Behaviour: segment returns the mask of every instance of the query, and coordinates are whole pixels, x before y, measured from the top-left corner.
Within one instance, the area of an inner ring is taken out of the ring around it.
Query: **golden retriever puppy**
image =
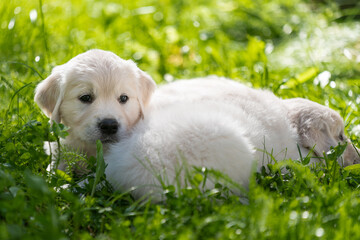
[[[292,128],[287,114],[287,108],[283,105],[281,100],[269,92],[255,90],[226,79],[214,79],[181,81],[162,86],[154,93],[147,110],[146,118],[138,122],[129,135],[121,141],[112,145],[105,157],[107,165],[106,174],[108,180],[116,190],[126,190],[137,187],[133,192],[134,197],[141,197],[152,191],[156,193],[152,197],[156,200],[161,199],[161,183],[159,176],[165,183],[176,185],[179,178],[182,183],[186,170],[179,171],[182,165],[211,168],[222,172],[229,176],[232,180],[246,188],[253,168],[258,164],[259,167],[271,161],[271,157],[280,160],[291,158],[298,158],[297,137],[296,129]],[[308,150],[304,148],[302,154],[307,155]],[[208,181],[206,187],[212,187],[212,183]]]
[[[270,92],[252,89],[233,81],[216,77],[210,77],[204,79],[182,80],[159,87],[152,97],[145,119],[139,121],[128,136],[118,143],[112,144],[105,158],[108,165],[106,172],[107,178],[116,190],[128,190],[134,187],[133,194],[136,198],[145,196],[151,192],[156,193],[151,196],[157,201],[162,198],[161,180],[168,184],[176,185],[179,180],[183,183],[184,172],[179,171],[182,165],[212,168],[223,172],[236,182],[246,187],[254,165],[262,166],[271,161],[273,156],[276,160],[300,158],[298,143],[302,156],[306,156],[315,145],[315,155],[320,156],[338,143],[346,141],[344,134],[344,126],[341,117],[335,111],[307,100],[300,99],[282,100]],[[349,143],[344,154],[344,165],[359,163],[360,158],[356,153],[356,149]],[[207,182],[206,187],[212,187],[211,182]],[[314,158],[314,162],[319,158]]]
[[[120,141],[123,137],[144,115],[144,111],[155,88],[155,84],[151,77],[142,71],[131,60],[124,60],[113,53],[101,50],[90,50],[73,58],[65,64],[55,67],[50,75],[37,86],[35,93],[35,101],[46,115],[53,121],[67,125],[69,134],[66,138],[63,143],[70,148],[91,156],[96,154],[96,140],[100,139],[106,149],[108,144]],[[58,168],[63,169],[65,165],[62,162]]]
[[[162,94],[161,99],[166,98],[177,102],[179,98],[197,101],[210,98],[219,99],[224,102],[246,110],[249,115],[257,114],[257,112],[266,113],[263,109],[268,108],[272,109],[274,115],[279,114],[288,119],[291,128],[297,132],[296,141],[299,145],[303,156],[311,149],[315,146],[314,151],[316,157],[322,157],[324,152],[329,151],[331,146],[335,146],[339,143],[349,142],[341,163],[339,158],[339,163],[345,166],[353,164],[360,163],[360,158],[357,151],[346,137],[344,131],[344,124],[342,119],[338,113],[329,108],[308,100],[299,98],[285,100],[281,100],[268,91],[251,89],[240,83],[220,77],[212,76],[211,77],[188,80],[181,80],[167,85],[161,86],[156,95]],[[267,121],[268,115],[258,116],[256,118],[262,118],[265,129],[277,126],[274,121],[273,123]],[[294,159],[298,159],[299,155],[298,151],[287,151],[287,157]],[[281,136],[280,131],[287,132],[286,127],[282,127],[277,135]],[[284,145],[288,150],[293,148],[287,144]],[[259,103],[257,111],[255,109],[254,103]],[[273,135],[270,141],[278,141]],[[272,104],[279,105],[278,107],[271,106]],[[314,157],[313,162],[317,160]]]

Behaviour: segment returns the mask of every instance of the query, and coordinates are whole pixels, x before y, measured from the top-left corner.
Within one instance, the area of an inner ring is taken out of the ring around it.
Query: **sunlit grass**
[[[0,239],[129,239],[346,239],[360,238],[359,222],[360,210],[358,169],[343,169],[335,164],[310,167],[291,160],[272,164],[265,170],[253,175],[248,192],[240,198],[232,194],[223,182],[223,174],[207,169],[195,169],[188,177],[189,187],[182,189],[164,183],[165,201],[156,205],[146,200],[134,200],[130,192],[114,193],[101,174],[103,169],[99,167],[101,159],[89,158],[89,167],[94,174],[85,175],[87,184],[80,188],[79,183],[84,180],[72,175],[70,171],[51,174],[45,170],[51,159],[43,151],[43,141],[56,141],[62,131],[49,130],[48,120],[33,102],[33,94],[36,84],[49,75],[52,68],[91,48],[108,49],[126,59],[132,59],[160,84],[179,79],[215,74],[231,78],[257,88],[268,88],[281,98],[304,97],[328,106],[338,111],[345,120],[346,129],[354,144],[358,146],[360,101],[360,24],[357,20],[359,5],[353,0],[353,7],[342,10],[331,0],[323,4],[313,1],[261,0],[249,1],[216,0],[198,1],[101,1],[89,0],[73,1],[67,0],[37,1],[12,0],[0,2]],[[202,189],[203,183],[211,175],[219,182],[210,190]],[[71,162],[82,160],[84,156],[65,151],[63,156]],[[94,189],[94,182],[102,181],[102,188]],[[336,149],[334,154],[341,153],[341,149]]]

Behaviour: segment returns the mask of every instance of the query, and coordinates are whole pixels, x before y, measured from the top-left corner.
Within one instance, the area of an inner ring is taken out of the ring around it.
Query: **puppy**
[[[278,160],[289,159],[299,159],[299,150],[297,146],[298,138],[297,130],[291,126],[291,122],[287,115],[288,111],[282,100],[277,97],[271,92],[263,90],[256,90],[234,81],[220,77],[210,76],[210,77],[187,80],[180,80],[160,87],[155,93],[152,100],[152,104],[160,107],[172,102],[185,101],[199,102],[200,101],[212,101],[221,103],[223,105],[232,106],[236,108],[235,113],[241,111],[245,113],[245,117],[253,120],[248,126],[244,126],[247,130],[246,135],[250,138],[255,149],[257,149],[255,158],[259,163],[259,167],[263,166],[271,160],[270,154]],[[302,156],[306,156],[309,150],[301,147]]]
[[[113,53],[101,50],[90,50],[75,57],[66,63],[54,68],[50,76],[40,83],[37,87],[35,93],[35,101],[46,115],[53,121],[66,125],[69,129],[69,134],[63,142],[67,146],[74,150],[84,153],[89,156],[94,156],[96,153],[96,140],[100,139],[106,149],[108,144],[120,141],[125,134],[144,116],[144,111],[155,88],[155,84],[151,77],[139,69],[134,62],[122,59]],[[64,170],[65,164],[61,163],[59,168]]]
[[[291,159],[300,159],[299,149],[302,156],[307,156],[315,145],[315,156],[320,156],[338,143],[346,141],[344,134],[344,126],[341,117],[333,110],[304,99],[281,100],[268,91],[255,90],[230,80],[214,77],[203,79],[184,80],[161,86],[155,93],[150,102],[146,119],[139,121],[127,138],[111,146],[108,153],[105,157],[108,164],[106,171],[107,178],[115,189],[124,191],[136,187],[133,192],[134,196],[138,198],[153,192],[153,199],[158,200],[162,198],[161,191],[163,182],[176,185],[176,181],[183,181],[184,175],[177,170],[183,165],[212,168],[223,172],[236,182],[246,187],[254,165],[262,166],[271,161],[273,156],[276,160]],[[344,165],[359,163],[360,158],[356,153],[356,149],[349,143],[344,154]],[[213,187],[209,181],[206,187]]]
[[[296,141],[299,145],[302,155],[306,154],[315,146],[314,151],[315,157],[312,162],[316,162],[323,156],[323,152],[329,151],[331,146],[335,146],[339,143],[348,143],[347,147],[342,160],[338,159],[340,164],[346,166],[353,164],[360,163],[360,158],[358,154],[358,149],[354,148],[344,133],[344,124],[339,114],[333,110],[329,108],[308,100],[299,98],[286,100],[281,100],[269,91],[251,89],[240,83],[227,79],[214,76],[209,77],[189,80],[181,80],[161,87],[157,94],[161,93],[163,98],[168,98],[172,101],[177,101],[177,99],[191,99],[194,101],[201,99],[220,99],[224,102],[247,110],[248,114],[254,114],[254,112],[264,112],[262,109],[254,110],[253,103],[260,103],[257,107],[273,109],[273,115],[280,114],[287,119],[287,123],[292,129],[290,133],[296,132]],[[287,156],[292,159],[299,159],[299,151],[287,151]],[[269,115],[262,116],[264,126],[267,124]],[[320,134],[320,126],[330,129],[328,132],[322,130],[324,134]],[[288,150],[292,149],[289,144],[285,144]],[[287,132],[284,126],[280,131]],[[276,126],[275,122],[269,125]],[[283,121],[279,123],[285,124]],[[276,107],[271,105],[277,105]]]
[[[184,183],[185,166],[205,167],[221,171],[230,177],[234,181],[246,188],[253,168],[258,164],[259,167],[271,161],[273,157],[278,160],[298,157],[297,138],[297,130],[291,127],[286,108],[280,99],[268,92],[255,90],[229,80],[215,79],[193,80],[177,82],[160,87],[154,94],[150,102],[145,119],[139,121],[128,137],[117,143],[112,144],[105,158],[107,164],[106,175],[108,180],[116,190],[124,191],[136,186],[133,195],[138,198],[144,196],[149,192],[153,192],[152,198],[156,200],[161,199],[162,183],[175,185],[179,182]],[[212,183],[208,181],[206,187],[213,187]],[[308,151],[304,148],[304,156]],[[244,97],[237,97],[240,93]],[[236,194],[240,192],[233,189]]]

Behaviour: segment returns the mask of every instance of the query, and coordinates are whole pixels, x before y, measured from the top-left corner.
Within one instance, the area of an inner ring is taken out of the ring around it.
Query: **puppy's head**
[[[360,163],[360,157],[357,153],[357,149],[354,148],[349,139],[346,138],[344,131],[344,124],[342,119],[337,112],[329,108],[308,100],[299,98],[284,100],[285,104],[289,110],[288,115],[292,125],[297,129],[299,139],[299,143],[303,148],[311,149],[315,146],[314,151],[315,155],[319,157],[323,156],[323,152],[329,151],[331,146],[335,147],[340,143],[348,142],[347,147],[343,155],[343,160],[342,164],[345,166]]]
[[[46,115],[52,120],[56,122],[61,122],[70,127],[69,135],[74,141],[79,140],[83,144],[94,144],[98,138],[104,143],[118,141],[122,133],[131,128],[139,119],[143,117],[144,109],[149,101],[151,95],[155,88],[155,84],[151,77],[142,71],[131,61],[127,61],[120,58],[111,52],[99,50],[91,50],[75,57],[63,65],[55,67],[50,76],[40,83],[37,87],[35,93],[35,100]]]

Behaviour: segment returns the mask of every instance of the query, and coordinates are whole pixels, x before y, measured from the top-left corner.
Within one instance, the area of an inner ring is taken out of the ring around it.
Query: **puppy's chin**
[[[100,140],[102,144],[105,144],[116,143],[120,141],[120,137],[116,135],[112,136],[101,136],[101,135],[97,137],[92,137],[85,140],[85,143],[86,141],[88,145],[96,145],[97,140]]]
[[[102,136],[100,139],[100,142],[101,140],[102,144],[106,144],[119,142],[119,140],[120,140],[118,136]]]
[[[103,134],[97,129],[88,128],[83,134],[77,134],[84,137],[80,137],[82,138],[80,139],[88,144],[96,144],[96,141],[99,140],[104,144],[110,143],[114,143],[118,142],[121,138],[121,132],[119,132],[115,134],[111,134],[107,135],[108,134]],[[78,131],[78,133],[80,132],[82,131]]]

